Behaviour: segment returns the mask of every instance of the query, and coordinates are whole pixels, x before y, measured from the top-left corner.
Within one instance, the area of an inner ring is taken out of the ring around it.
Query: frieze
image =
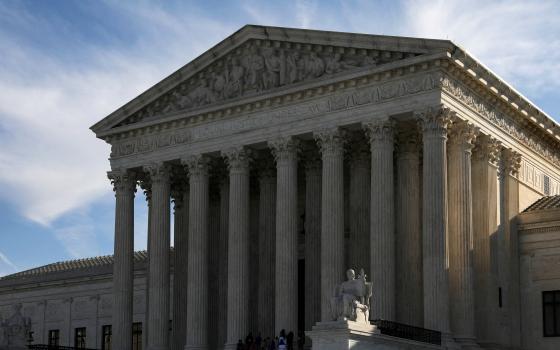
[[[472,93],[466,88],[459,83],[446,77],[442,79],[441,85],[443,90],[449,93],[474,110],[479,114],[500,128],[523,144],[541,155],[560,168],[560,158],[558,149],[554,149],[541,140],[543,139],[535,135],[525,129],[510,117],[495,108],[490,107],[480,98]]]
[[[274,109],[259,117],[247,116],[238,119],[222,120],[160,134],[154,134],[139,136],[130,139],[116,140],[112,141],[111,158],[115,158],[153,151],[163,148],[221,136],[251,129],[265,127],[276,123],[280,123],[292,117],[305,117],[318,115],[330,112],[340,111],[366,105],[379,103],[404,96],[435,89],[438,85],[438,78],[433,74],[426,74],[403,80],[390,81],[381,84],[362,88],[346,92],[336,93],[326,97],[294,106]]]
[[[296,83],[309,81],[343,72],[366,67],[371,67],[418,55],[420,53],[407,53],[315,45],[310,45],[278,41],[249,40],[247,43],[213,63],[201,71],[193,78],[179,84],[173,89],[146,106],[122,122],[119,126],[131,124],[143,120],[181,111],[192,110],[212,103],[255,95],[261,92]]]
[[[544,181],[546,174],[540,169],[536,167],[530,163],[522,159],[521,165],[519,171],[518,178],[521,182],[534,189],[546,195],[545,191]],[[549,181],[549,192],[547,195],[556,195],[560,194],[560,183],[555,179],[549,176],[548,175]]]

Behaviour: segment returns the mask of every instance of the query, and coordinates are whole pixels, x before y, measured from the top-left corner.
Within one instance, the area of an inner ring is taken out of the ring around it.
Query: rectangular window
[[[59,346],[60,334],[59,330],[49,330],[48,333],[48,345],[51,346]]]
[[[499,308],[502,308],[503,304],[502,306],[502,290],[500,286],[498,289],[498,300]]]
[[[132,329],[133,343],[132,350],[142,350],[142,323],[140,322],[135,322],[137,323],[133,323],[133,331]]]
[[[79,328],[75,328],[74,347],[78,349],[85,349],[86,347],[86,329],[85,327],[81,327]]]
[[[544,175],[543,178],[543,190],[545,195],[550,195],[550,177],[546,175]]]
[[[111,342],[112,330],[112,326],[110,325],[103,325],[102,328],[102,350],[111,350]]]
[[[543,311],[543,333],[544,337],[560,337],[560,290],[555,291],[542,291]]]

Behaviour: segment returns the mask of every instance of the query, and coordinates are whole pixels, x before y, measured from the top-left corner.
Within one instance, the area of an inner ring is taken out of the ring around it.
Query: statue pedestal
[[[312,339],[312,350],[370,350],[374,349],[385,350],[400,350],[423,349],[442,349],[441,346],[414,341],[406,339],[383,335],[379,331],[376,326],[350,321],[334,321],[330,322],[320,322],[313,326],[312,330],[305,333]]]

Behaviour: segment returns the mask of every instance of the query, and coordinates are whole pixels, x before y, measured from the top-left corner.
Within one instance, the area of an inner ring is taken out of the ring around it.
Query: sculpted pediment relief
[[[193,110],[211,104],[243,97],[253,96],[285,86],[311,81],[343,72],[355,70],[366,67],[373,67],[402,59],[419,55],[420,53],[385,51],[374,50],[267,40],[251,39],[209,65],[127,118],[115,126],[129,125],[140,121],[154,119],[172,113]]]

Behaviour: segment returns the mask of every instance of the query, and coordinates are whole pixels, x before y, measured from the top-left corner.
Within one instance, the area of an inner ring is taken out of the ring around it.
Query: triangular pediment
[[[168,115],[192,111],[212,105],[260,95],[344,74],[348,72],[362,70],[421,55],[442,52],[454,45],[448,41],[356,34],[254,26],[246,26],[173,74],[92,127],[97,134],[127,125],[164,118]]]

